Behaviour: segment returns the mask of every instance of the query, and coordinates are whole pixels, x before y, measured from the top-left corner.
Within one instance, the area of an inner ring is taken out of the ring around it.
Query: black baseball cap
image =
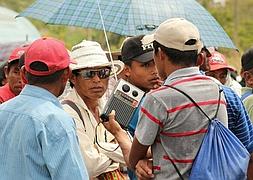
[[[241,60],[242,69],[245,71],[247,71],[253,68],[253,47],[249,49],[242,55]]]
[[[124,41],[122,46],[121,48],[121,52],[122,60],[125,64],[125,62],[129,62],[133,60],[143,63],[147,62],[153,59],[153,49],[152,45],[146,46],[142,44],[142,37],[143,39],[144,35],[138,35],[140,36],[129,37]]]

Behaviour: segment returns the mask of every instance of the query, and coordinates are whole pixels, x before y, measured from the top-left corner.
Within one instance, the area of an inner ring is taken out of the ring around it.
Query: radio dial
[[[138,96],[138,92],[134,90],[132,93],[133,96],[136,97]]]
[[[127,93],[128,92],[130,91],[130,86],[129,86],[126,84],[125,83],[122,87],[122,90]]]

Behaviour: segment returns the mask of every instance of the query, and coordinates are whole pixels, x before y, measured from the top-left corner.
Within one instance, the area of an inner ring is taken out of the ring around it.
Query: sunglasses
[[[107,67],[108,68],[98,69],[100,70],[95,70],[85,69],[77,73],[79,74],[85,79],[91,79],[97,75],[100,79],[104,79],[109,77],[111,73],[111,68]]]

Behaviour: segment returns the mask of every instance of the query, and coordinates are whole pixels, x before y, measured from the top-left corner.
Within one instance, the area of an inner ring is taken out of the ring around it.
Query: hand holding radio
[[[122,128],[126,130],[134,112],[138,106],[141,100],[144,95],[144,92],[135,86],[126,81],[122,79],[120,79],[117,83],[104,108],[102,112],[102,115],[100,116],[103,121],[104,122],[108,121],[108,116],[111,111],[114,110],[117,112],[115,116],[117,121],[121,126]]]
[[[104,113],[100,115],[100,117],[102,121],[102,124],[104,122],[108,122],[109,120],[109,116],[106,114]]]
[[[116,137],[119,132],[124,131],[121,127],[119,123],[115,120],[115,110],[112,110],[110,114],[108,116],[108,120],[104,121],[103,119],[103,124],[106,129],[115,137]]]

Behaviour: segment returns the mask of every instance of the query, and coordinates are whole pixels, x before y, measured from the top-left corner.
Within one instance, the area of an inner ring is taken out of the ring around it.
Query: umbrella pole
[[[103,26],[103,30],[105,37],[107,46],[109,53],[110,60],[112,64],[112,69],[115,69],[113,60],[111,52],[109,43],[105,28],[104,23],[104,22],[101,11],[100,7],[99,0],[97,0],[97,3],[98,7],[101,20],[102,26]],[[117,81],[118,79],[117,80],[117,75],[118,74],[114,73],[115,80]]]

